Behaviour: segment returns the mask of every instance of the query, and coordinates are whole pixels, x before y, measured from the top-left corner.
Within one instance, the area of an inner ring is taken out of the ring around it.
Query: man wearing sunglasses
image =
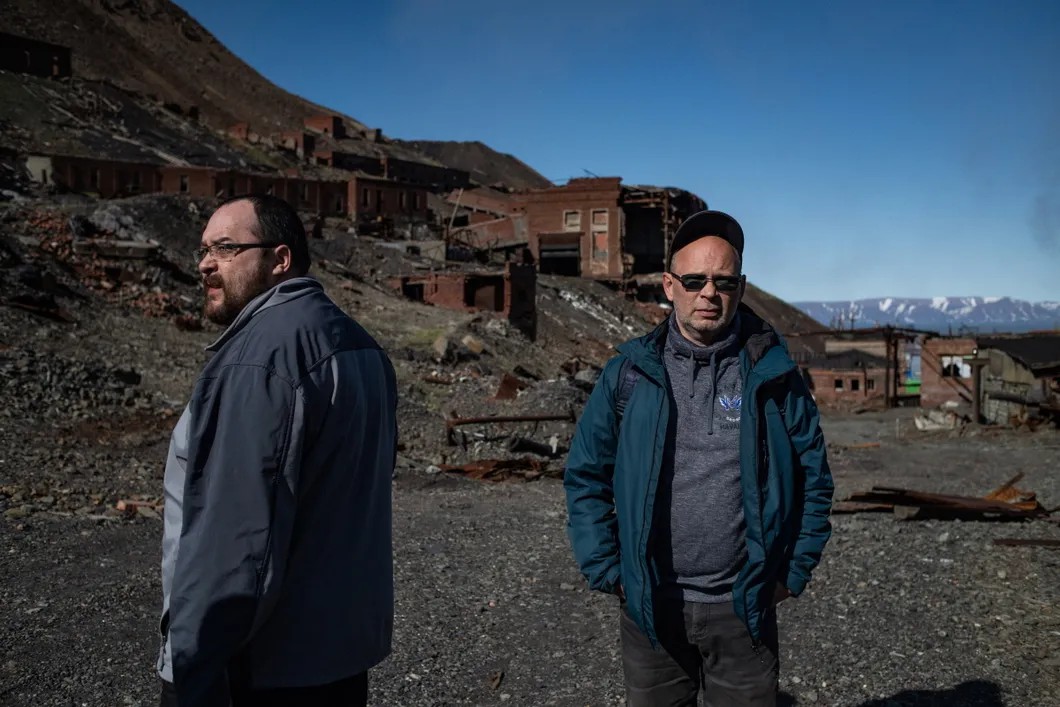
[[[800,373],[774,329],[740,301],[746,287],[742,269],[744,234],[738,222],[723,212],[704,211],[687,218],[675,234],[663,287],[674,308],[671,317],[650,334],[623,344],[605,368],[578,423],[565,474],[570,537],[576,559],[591,588],[619,596],[623,665],[629,707],[695,705],[701,692],[710,705],[775,705],[779,675],[776,604],[803,591],[830,535],[829,513],[833,486],[816,408]]]
[[[391,483],[396,451],[396,383],[391,362],[371,336],[327,297],[318,281],[307,276],[311,261],[304,226],[289,204],[271,195],[234,198],[219,207],[208,222],[195,255],[205,291],[204,314],[227,329],[207,350],[211,356],[172,435],[166,466],[162,570],[163,608],[159,662],[163,705],[227,706],[366,705],[367,671],[390,652],[393,617],[391,526]]]

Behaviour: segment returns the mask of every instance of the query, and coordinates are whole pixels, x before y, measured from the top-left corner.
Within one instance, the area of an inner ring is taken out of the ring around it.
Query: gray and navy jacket
[[[165,474],[162,645],[157,668],[162,679],[173,682],[180,705],[229,705],[229,679],[258,688],[299,687],[326,684],[363,672],[390,653],[393,619],[391,488],[396,451],[396,382],[391,362],[375,340],[327,297],[318,281],[303,277],[283,282],[251,301],[208,351],[213,352],[173,433]]]

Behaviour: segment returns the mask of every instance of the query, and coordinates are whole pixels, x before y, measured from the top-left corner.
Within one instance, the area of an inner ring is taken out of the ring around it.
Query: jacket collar
[[[206,347],[206,352],[215,353],[226,343],[249,324],[250,320],[257,314],[265,310],[318,290],[323,290],[321,283],[312,277],[304,276],[294,278],[280,282],[251,300],[240,312],[232,323],[225,330],[216,341]]]
[[[742,352],[743,372],[745,378],[753,372],[770,378],[780,374],[794,366],[779,335],[771,325],[755,313],[748,305],[741,303],[738,308],[740,319],[738,345]],[[666,376],[661,354],[669,332],[669,318],[646,335],[626,342],[617,347],[618,352],[631,359],[634,366],[661,386],[665,386]]]

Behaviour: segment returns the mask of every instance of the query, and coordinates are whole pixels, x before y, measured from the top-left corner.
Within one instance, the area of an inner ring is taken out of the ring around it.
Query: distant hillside
[[[1004,297],[952,297],[912,298],[888,297],[877,299],[865,299],[852,301],[800,302],[795,305],[824,325],[845,328],[860,328],[880,326],[888,324],[944,332],[961,329],[971,329],[982,331],[1016,332],[1060,328],[1060,302],[1032,302]]]
[[[431,141],[404,141],[406,145],[441,162],[447,166],[469,172],[473,180],[480,184],[489,185],[500,183],[514,189],[541,188],[552,186],[550,181],[526,164],[512,155],[496,151],[481,142]]]
[[[789,350],[794,354],[806,355],[823,353],[823,344],[819,336],[792,336],[814,332],[820,332],[823,328],[817,321],[801,310],[748,282],[744,296],[743,302],[774,326],[775,329],[785,336]]]
[[[109,80],[125,88],[156,96],[163,101],[187,106],[196,105],[205,121],[222,128],[247,120],[262,133],[297,128],[308,113],[333,112],[279,88],[231,52],[191,16],[169,0],[0,0],[4,31],[73,48],[74,77]],[[345,116],[354,130],[365,129],[355,119]]]

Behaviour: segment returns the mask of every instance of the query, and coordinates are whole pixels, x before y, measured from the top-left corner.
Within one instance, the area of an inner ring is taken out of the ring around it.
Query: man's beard
[[[203,312],[205,317],[213,323],[223,326],[231,325],[249,302],[269,288],[265,274],[255,273],[251,279],[243,280],[239,278],[226,280],[215,273],[203,279],[203,287],[214,288],[220,288],[221,295],[219,300],[211,301],[207,295],[204,301]]]

